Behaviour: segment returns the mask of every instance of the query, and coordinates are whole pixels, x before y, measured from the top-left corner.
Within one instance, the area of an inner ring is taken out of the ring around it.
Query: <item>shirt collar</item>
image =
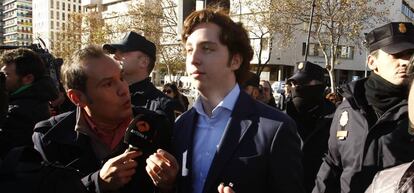
[[[233,88],[224,98],[213,110],[213,113],[216,109],[221,108],[223,108],[229,110],[229,111],[233,111],[236,101],[240,93],[240,89],[238,84],[236,84]],[[204,109],[202,103],[200,95],[196,100],[194,104],[194,108],[195,108],[198,114],[206,115],[205,114]]]

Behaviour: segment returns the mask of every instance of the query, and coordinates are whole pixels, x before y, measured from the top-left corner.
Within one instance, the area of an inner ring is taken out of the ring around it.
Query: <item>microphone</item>
[[[129,146],[128,150],[139,150],[146,154],[150,154],[155,153],[159,146],[158,141],[159,141],[158,132],[159,128],[157,128],[158,124],[156,122],[155,116],[151,116],[150,114],[145,113],[141,114],[138,114],[131,122],[128,127],[124,136],[124,143],[128,144]]]

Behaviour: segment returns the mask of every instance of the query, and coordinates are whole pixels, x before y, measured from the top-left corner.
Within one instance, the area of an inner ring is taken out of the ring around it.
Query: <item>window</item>
[[[66,3],[62,2],[62,10],[65,10],[65,4]]]
[[[59,4],[61,2],[57,1],[56,2],[56,9],[60,9]]]
[[[54,0],[50,0],[50,4],[51,8],[54,8]]]
[[[60,20],[60,14],[57,10],[56,15],[56,19],[59,20]]]
[[[54,22],[52,21],[50,22],[51,28],[52,29],[54,29]]]
[[[62,20],[65,20],[65,14],[66,13],[62,12]]]
[[[338,53],[339,57],[339,58],[346,59],[353,59],[354,49],[354,47],[350,46],[338,46],[339,54]]]
[[[54,15],[53,11],[50,12],[51,18],[52,19],[54,19]]]

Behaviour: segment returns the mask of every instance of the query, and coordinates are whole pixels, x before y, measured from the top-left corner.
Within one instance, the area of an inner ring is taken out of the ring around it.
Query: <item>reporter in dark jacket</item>
[[[70,99],[78,108],[74,111],[53,117],[36,125],[35,132],[33,136],[35,147],[41,154],[44,159],[52,163],[56,162],[77,169],[83,174],[82,183],[89,192],[117,192],[152,193],[155,189],[145,170],[145,159],[148,155],[136,150],[126,151],[127,145],[122,142],[126,129],[134,116],[127,83],[122,77],[121,68],[116,61],[104,54],[101,48],[92,45],[78,51],[73,55],[71,60],[64,64],[62,70],[62,79],[67,94]],[[156,130],[160,137],[156,139],[162,148],[167,148],[170,141],[168,133],[171,126],[164,116],[142,108],[138,113],[144,113],[157,120],[156,122],[165,125],[161,130]]]

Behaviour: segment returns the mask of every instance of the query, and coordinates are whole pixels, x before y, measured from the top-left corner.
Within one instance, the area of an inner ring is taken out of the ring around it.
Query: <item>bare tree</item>
[[[75,51],[79,49],[84,45],[96,44],[99,45],[108,42],[109,32],[110,28],[106,25],[99,12],[77,13],[74,12],[69,14],[68,21],[60,26],[55,26],[59,31],[55,33],[56,39],[52,42],[52,46],[51,50],[55,55],[64,59],[68,59],[72,54]]]
[[[289,25],[285,24],[290,22],[290,19],[283,20],[278,16],[279,14],[274,7],[276,0],[239,0],[238,2],[234,1],[231,9],[230,14],[235,21],[241,22],[248,31],[252,44],[257,62],[256,74],[260,75],[264,68],[270,61],[274,46],[286,46],[293,40],[292,33],[293,28]],[[274,38],[278,36],[278,40]]]
[[[379,21],[384,21],[388,11],[387,9],[379,10],[380,5],[385,5],[384,0],[315,0],[315,7],[314,20],[311,33],[311,37],[318,42],[319,48],[322,52],[325,58],[325,66],[329,73],[331,86],[331,91],[335,93],[335,76],[334,72],[335,66],[338,62],[342,49],[339,49],[341,45],[354,45],[360,48],[362,47],[363,31],[372,26]],[[271,7],[278,13],[280,18],[292,21],[289,25],[295,27],[299,31],[307,32],[307,28],[303,28],[304,23],[309,25],[310,12],[312,4],[312,0],[281,0],[273,3],[275,4]]]

